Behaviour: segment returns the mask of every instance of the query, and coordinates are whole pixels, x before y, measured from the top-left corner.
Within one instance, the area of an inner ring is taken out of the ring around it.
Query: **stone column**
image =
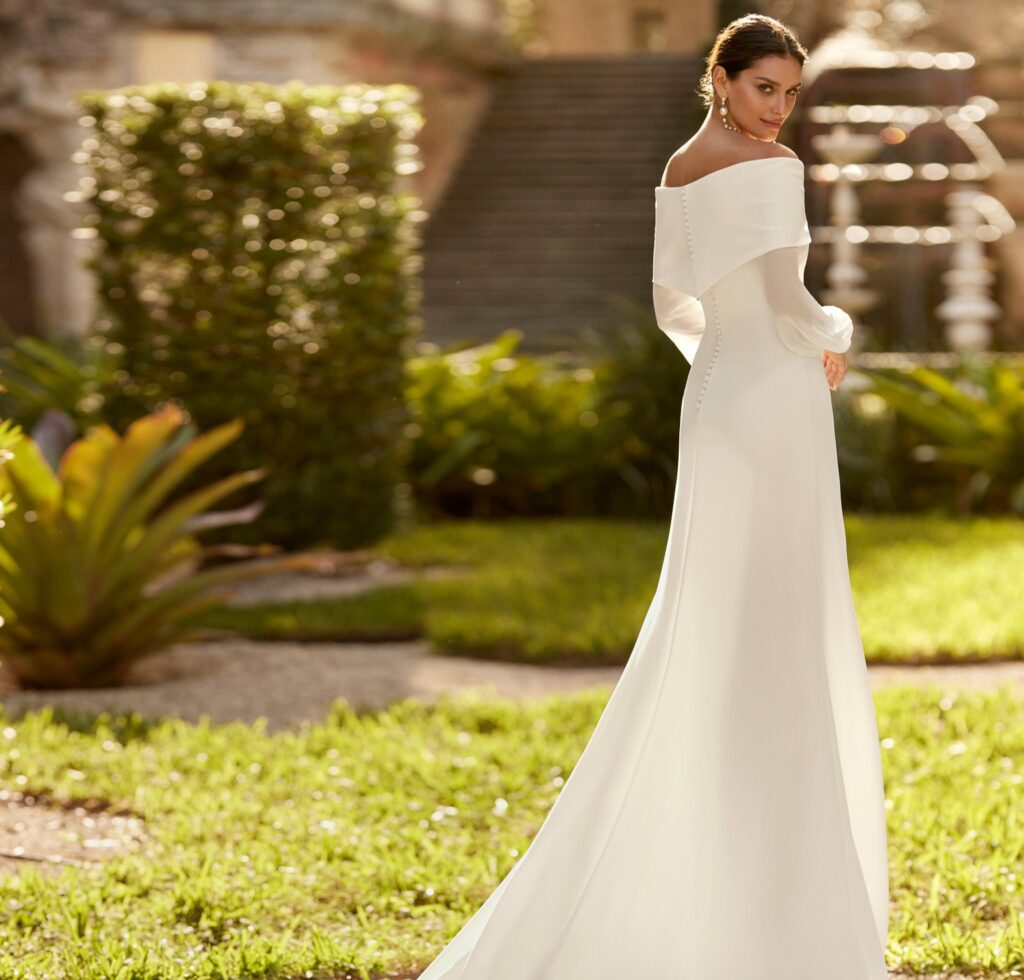
[[[71,157],[80,147],[82,136],[74,104],[49,94],[52,90],[38,68],[26,67],[20,71],[13,100],[0,107],[0,128],[18,134],[37,161],[36,167],[26,175],[16,193],[16,206],[24,225],[24,245],[32,263],[36,320],[43,337],[84,336],[91,326],[95,310],[94,282],[85,264],[89,251],[89,241],[75,236],[84,215],[76,197],[81,170]]]

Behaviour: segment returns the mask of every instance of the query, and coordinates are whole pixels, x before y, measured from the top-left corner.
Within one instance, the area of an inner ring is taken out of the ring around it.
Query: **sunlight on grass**
[[[522,703],[463,694],[430,708],[408,699],[381,713],[358,714],[340,700],[326,723],[271,735],[257,726],[143,722],[136,716],[75,716],[43,711],[0,719],[0,778],[6,787],[65,798],[101,797],[145,817],[152,843],[144,853],[124,853],[90,869],[68,868],[52,878],[31,867],[0,877],[0,976],[88,980],[112,977],[162,978],[375,976],[423,967],[493,889],[528,844],[570,772],[607,700],[607,687]],[[925,972],[984,970],[989,976],[1024,963],[1020,881],[1024,834],[1024,699],[1009,691],[948,694],[932,689],[887,688],[876,695],[887,791],[892,901],[889,965]]]
[[[491,522],[463,521],[437,524],[383,541],[378,551],[408,566],[453,565],[460,570],[446,577],[409,583],[345,599],[287,603],[221,611],[204,622],[259,637],[294,635],[324,639],[358,639],[424,635],[442,652],[512,660],[624,664],[656,588],[667,535],[667,524],[594,520],[530,520]],[[884,517],[846,516],[852,589],[868,660],[981,656],[1024,656],[1024,520],[957,520],[912,516]]]
[[[923,517],[846,517],[852,588],[865,648],[869,658],[947,655],[1001,655],[1024,656],[1024,521],[1015,518],[957,520]]]

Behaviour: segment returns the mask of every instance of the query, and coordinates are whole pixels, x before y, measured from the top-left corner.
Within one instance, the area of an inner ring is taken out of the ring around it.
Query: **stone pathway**
[[[68,709],[134,711],[144,716],[175,715],[194,722],[205,714],[215,723],[266,719],[269,732],[322,721],[334,699],[345,697],[355,708],[378,709],[409,696],[431,703],[443,693],[474,689],[483,694],[522,698],[569,692],[600,685],[614,686],[621,667],[565,667],[508,663],[433,654],[427,641],[373,644],[278,642],[232,639],[175,646],[137,663],[129,684],[122,687],[64,691],[19,691],[0,673],[0,703],[9,712],[51,705]],[[873,689],[892,684],[936,684],[949,688],[993,688],[1007,682],[1024,693],[1024,662],[939,666],[871,666],[868,671]]]
[[[397,700],[412,697],[431,702],[444,693],[469,689],[505,697],[538,697],[601,685],[611,688],[620,675],[621,667],[566,667],[510,663],[435,655],[426,641],[373,643],[261,641],[233,638],[178,645],[142,660],[134,667],[129,684],[118,688],[63,691],[18,691],[0,665],[0,704],[9,712],[51,705],[68,709],[135,711],[146,717],[172,714],[194,722],[207,715],[214,723],[266,719],[269,732],[323,720],[333,700],[344,697],[357,709],[380,709]],[[345,596],[419,577],[438,577],[462,571],[449,565],[411,570],[371,552],[321,550],[307,553],[309,570],[256,578],[237,586],[231,605],[245,606],[268,601],[296,601]],[[1024,662],[937,666],[870,666],[872,688],[898,683],[937,684],[953,687],[993,687],[1006,682],[1024,690]]]
[[[615,682],[621,668],[578,668],[526,665],[433,655],[426,641],[375,644],[276,642],[235,639],[176,646],[137,663],[129,684],[118,688],[80,689],[65,691],[18,691],[0,674],[0,703],[8,712],[51,705],[69,709],[135,711],[146,717],[172,714],[194,722],[205,714],[216,724],[239,720],[250,723],[265,716],[270,732],[323,719],[334,699],[344,697],[356,708],[377,709],[404,698],[415,697],[431,703],[442,693],[476,687],[483,692],[512,697],[533,697]]]
[[[415,569],[403,566],[389,559],[372,557],[368,552],[339,552],[321,551],[306,554],[313,567],[307,572],[265,575],[237,584],[230,606],[247,606],[277,602],[287,602],[346,597],[383,587],[413,581],[461,574],[464,570],[459,566],[452,565],[419,567]]]

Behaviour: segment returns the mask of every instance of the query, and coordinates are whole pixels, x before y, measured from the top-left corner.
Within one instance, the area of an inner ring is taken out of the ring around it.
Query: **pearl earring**
[[[731,123],[728,118],[727,97],[723,97],[722,104],[719,109],[720,116],[724,127],[732,131],[737,132],[741,131],[739,127]]]

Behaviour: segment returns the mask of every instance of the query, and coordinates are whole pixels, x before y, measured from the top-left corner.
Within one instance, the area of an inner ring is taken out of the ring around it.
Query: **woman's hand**
[[[835,390],[846,375],[847,369],[847,359],[845,353],[840,353],[822,350],[822,361],[830,389]]]

